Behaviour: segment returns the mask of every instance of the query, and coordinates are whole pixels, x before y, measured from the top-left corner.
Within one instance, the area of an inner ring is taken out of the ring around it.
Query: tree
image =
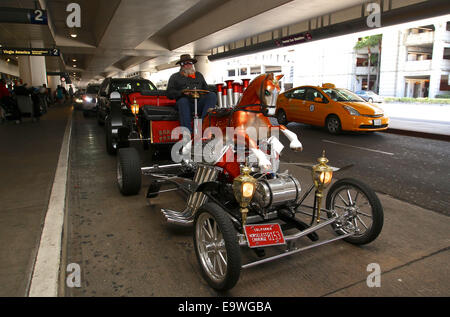
[[[368,91],[370,87],[370,66],[376,64],[376,77],[374,90],[378,93],[380,66],[381,46],[382,38],[382,34],[378,34],[376,35],[363,37],[357,42],[354,48],[356,51],[363,48],[367,48],[368,52],[368,64],[367,87]],[[372,54],[371,47],[378,47],[378,55]]]

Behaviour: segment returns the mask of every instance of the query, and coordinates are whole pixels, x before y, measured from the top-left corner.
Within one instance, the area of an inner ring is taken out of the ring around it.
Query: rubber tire
[[[117,165],[118,163],[118,169],[121,168],[122,172],[122,187],[118,180],[118,186],[121,193],[125,196],[135,195],[139,193],[141,186],[142,182],[141,173],[141,165],[140,158],[138,152],[135,148],[132,147],[128,148],[120,148],[118,152]]]
[[[373,103],[373,99],[372,98],[368,98],[368,102],[371,103]]]
[[[280,125],[284,125],[288,124],[287,117],[285,111],[283,109],[279,109],[281,110],[278,110],[277,115],[277,120]]]
[[[331,205],[332,193],[335,191],[339,191],[343,187],[345,187],[349,185],[358,188],[367,198],[369,203],[372,208],[372,225],[363,235],[355,237],[348,237],[344,239],[345,241],[356,245],[360,245],[367,244],[371,242],[377,238],[381,231],[383,226],[384,218],[383,208],[380,201],[375,193],[369,186],[358,180],[350,178],[345,178],[339,180],[332,185],[329,190],[327,194],[326,201],[326,209],[331,210]],[[329,218],[333,216],[328,211],[327,215]],[[344,233],[334,230],[339,234],[343,234]],[[335,230],[336,228],[332,225]]]
[[[218,205],[212,202],[209,202],[200,207],[196,214],[194,222],[194,247],[197,259],[198,262],[201,268],[201,272],[203,277],[212,288],[218,291],[225,291],[234,287],[239,279],[241,268],[241,260],[240,249],[236,230],[226,212]],[[223,237],[225,242],[225,247],[227,254],[227,271],[226,276],[222,282],[220,283],[211,279],[204,270],[199,254],[196,237],[197,221],[202,213],[209,213],[214,218]]]
[[[116,155],[117,151],[117,150],[113,145],[113,138],[112,133],[111,120],[107,117],[105,120],[105,135],[106,149],[108,154],[112,155]]]
[[[339,134],[342,130],[342,128],[340,120],[338,116],[334,115],[331,115],[327,117],[325,125],[327,130],[330,134],[335,134],[335,135]],[[330,130],[329,125],[329,121],[333,119],[336,119],[338,124],[338,126],[335,131]]]

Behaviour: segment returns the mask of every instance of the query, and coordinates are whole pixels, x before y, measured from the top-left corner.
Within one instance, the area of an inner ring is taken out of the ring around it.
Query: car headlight
[[[92,101],[92,97],[86,96],[85,95],[84,100],[87,102],[91,102]]]
[[[246,183],[242,183],[242,188],[241,190],[243,199],[244,198],[248,198],[246,199],[253,197],[255,187],[254,183],[248,182],[244,182]]]
[[[350,106],[345,105],[342,107],[348,111],[350,115],[355,116],[359,116],[360,114],[357,110]]]
[[[248,207],[252,199],[255,192],[256,183],[257,183],[256,179],[250,175],[251,169],[247,166],[243,166],[241,169],[241,174],[234,179],[232,187],[233,189],[234,195],[241,208],[240,209],[242,216],[242,225],[246,224],[247,215],[248,211]]]

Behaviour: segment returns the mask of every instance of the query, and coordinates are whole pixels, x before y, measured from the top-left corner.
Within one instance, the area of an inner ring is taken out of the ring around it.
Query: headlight
[[[92,97],[86,96],[85,95],[84,100],[87,102],[91,102],[92,101]]]
[[[255,190],[256,180],[249,174],[251,171],[250,167],[245,166],[241,168],[241,174],[234,179],[233,184],[233,189],[235,197],[241,206],[245,208],[250,202],[254,194]]]
[[[345,105],[342,107],[348,111],[350,115],[357,116],[361,115],[360,114],[357,110],[350,106]]]
[[[132,104],[130,107],[131,110],[134,115],[135,113],[135,115],[139,113],[139,105],[137,104]]]
[[[325,156],[325,151],[323,151],[322,156],[323,157],[318,158],[318,162],[320,163],[312,167],[312,175],[314,184],[316,188],[320,191],[321,191],[327,187],[330,183],[332,179],[333,172],[332,168],[327,165],[328,161],[328,160]]]
[[[319,177],[320,182],[325,186],[326,186],[331,182],[332,176],[332,171],[326,171],[321,173]]]
[[[249,182],[246,182],[242,184],[242,190],[241,188],[242,193],[242,197],[246,198],[250,198],[252,197],[254,193],[255,186],[254,184]]]

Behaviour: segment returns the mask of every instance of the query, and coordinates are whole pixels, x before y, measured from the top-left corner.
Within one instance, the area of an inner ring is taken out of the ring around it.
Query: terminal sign
[[[0,51],[2,55],[17,56],[60,56],[60,50],[56,48],[2,48]]]

